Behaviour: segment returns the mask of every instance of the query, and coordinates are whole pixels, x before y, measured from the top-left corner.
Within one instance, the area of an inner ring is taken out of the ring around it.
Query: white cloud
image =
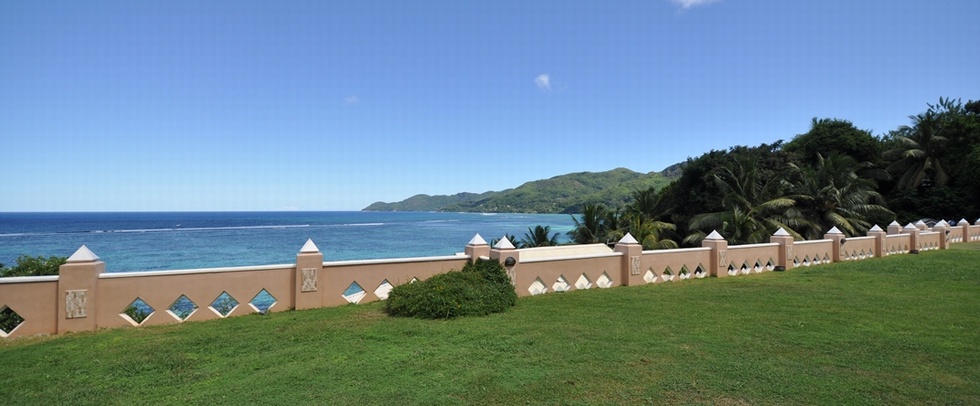
[[[548,74],[542,74],[537,76],[534,80],[536,85],[539,89],[546,90],[551,90],[550,78]]]
[[[692,7],[704,5],[720,1],[721,0],[670,0],[679,6],[684,9],[688,9]]]
[[[347,105],[356,105],[360,103],[360,99],[356,96],[349,96],[344,99],[344,104]]]

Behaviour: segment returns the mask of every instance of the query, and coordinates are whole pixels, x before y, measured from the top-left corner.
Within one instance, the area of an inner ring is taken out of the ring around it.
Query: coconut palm
[[[630,227],[630,233],[636,240],[640,242],[644,249],[650,250],[655,249],[671,249],[679,247],[678,243],[672,238],[676,227],[674,224],[652,220],[647,220],[638,216],[633,218]]]
[[[818,239],[831,228],[835,227],[849,236],[864,235],[871,225],[868,216],[893,216],[892,212],[883,206],[883,198],[876,190],[876,181],[858,176],[858,172],[873,170],[871,163],[859,163],[852,157],[834,152],[825,158],[818,153],[816,165],[812,169],[806,170],[796,189],[804,215],[812,222],[812,226],[807,228],[804,233],[807,239]]]
[[[943,122],[939,116],[930,109],[925,113],[909,117],[913,120],[913,126],[903,126],[891,133],[891,137],[897,142],[898,146],[885,152],[884,157],[892,163],[885,169],[896,178],[895,187],[900,190],[914,189],[924,185],[946,185],[949,181],[949,177],[943,163],[943,158],[946,152],[947,139],[944,135]]]
[[[575,228],[567,233],[570,239],[574,242],[580,244],[602,243],[605,242],[607,232],[605,224],[606,208],[600,204],[586,204],[583,209],[582,218],[581,222],[573,214],[572,218],[575,224]]]
[[[766,242],[775,231],[781,227],[795,237],[802,238],[795,230],[804,228],[810,225],[796,206],[796,198],[786,193],[790,185],[785,179],[788,174],[782,174],[764,179],[760,177],[754,159],[737,158],[718,173],[712,175],[711,179],[723,193],[721,204],[724,210],[717,212],[700,214],[693,217],[688,225],[692,233],[683,240],[685,244],[698,245],[711,230],[717,230],[733,244],[757,243]]]
[[[558,233],[550,234],[550,226],[544,226],[538,225],[533,228],[529,228],[520,242],[522,248],[540,247],[547,246],[553,246],[558,245]]]

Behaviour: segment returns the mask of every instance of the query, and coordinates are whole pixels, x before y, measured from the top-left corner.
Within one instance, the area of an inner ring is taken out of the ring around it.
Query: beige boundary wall
[[[929,231],[924,224],[901,226],[893,222],[886,231],[876,226],[864,237],[847,238],[834,228],[822,240],[796,241],[782,229],[772,236],[769,243],[731,246],[716,231],[707,237],[700,248],[645,251],[629,234],[611,249],[602,244],[516,249],[505,239],[492,248],[477,234],[464,248],[464,252],[453,256],[376,260],[323,262],[323,255],[312,241],[308,241],[297,255],[295,264],[150,272],[105,273],[105,263],[84,246],[70,257],[57,276],[0,278],[0,312],[14,312],[24,320],[9,332],[0,331],[0,337],[17,337],[130,326],[156,325],[206,320],[263,312],[307,309],[384,300],[393,287],[461,268],[472,258],[490,258],[504,263],[519,295],[523,296],[597,288],[683,281],[708,277],[729,277],[930,250],[947,248],[950,243],[980,241],[980,220],[974,226],[963,220],[953,226],[942,221]],[[139,324],[124,312],[138,299],[153,311]]]

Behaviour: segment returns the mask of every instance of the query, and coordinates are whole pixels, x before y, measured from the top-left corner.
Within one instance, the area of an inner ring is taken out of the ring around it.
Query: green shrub
[[[16,265],[10,268],[6,268],[3,264],[0,264],[0,277],[31,276],[59,275],[60,266],[66,263],[68,257],[60,257],[54,256],[48,257],[40,256],[34,257],[26,255],[21,255],[16,260]]]
[[[426,280],[398,286],[391,291],[386,302],[385,310],[391,315],[423,318],[428,319],[448,319],[465,316],[480,316],[502,312],[516,304],[517,294],[502,265],[496,261],[479,259],[475,262],[470,262],[459,271],[454,271],[434,276]]]

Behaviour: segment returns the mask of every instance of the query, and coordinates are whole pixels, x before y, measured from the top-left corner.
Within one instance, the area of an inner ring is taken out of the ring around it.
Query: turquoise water
[[[392,258],[449,255],[460,252],[473,235],[479,233],[488,241],[508,233],[521,238],[531,226],[548,225],[565,241],[565,234],[574,224],[570,215],[394,212],[129,212],[125,213],[0,213],[0,263],[12,265],[18,255],[68,256],[84,244],[105,261],[108,272],[166,270],[293,263],[296,255],[308,238],[312,238],[323,253],[325,261]]]

